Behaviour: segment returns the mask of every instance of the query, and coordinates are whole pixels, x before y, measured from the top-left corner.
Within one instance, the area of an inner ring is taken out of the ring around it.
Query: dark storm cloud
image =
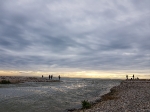
[[[0,69],[9,69],[16,70],[14,69],[25,70],[37,70],[43,67],[48,68],[77,68],[85,70],[124,70],[149,69],[150,65],[150,46],[149,42],[150,36],[150,10],[149,6],[150,2],[149,0],[140,1],[142,0],[133,0],[129,1],[123,0],[107,1],[103,0],[99,1],[93,1],[87,0],[79,1],[75,0],[71,1],[70,0],[60,1],[52,0],[48,1],[36,0],[21,0],[23,1],[15,0],[7,0],[3,1],[0,1],[0,61]]]

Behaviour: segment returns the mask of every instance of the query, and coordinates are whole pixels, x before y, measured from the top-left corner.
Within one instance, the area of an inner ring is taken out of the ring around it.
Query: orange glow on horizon
[[[107,71],[86,71],[70,72],[45,72],[41,71],[43,72],[39,71],[0,71],[0,76],[37,76],[41,77],[43,74],[46,78],[49,75],[53,74],[54,77],[58,77],[56,76],[61,75],[61,77],[65,77],[80,78],[100,78],[105,79],[103,78],[107,79],[105,78],[112,79],[125,79],[127,73],[130,79],[131,76],[132,78],[133,73],[122,72],[112,71],[114,72],[110,71],[109,72]],[[150,75],[148,74],[143,75],[139,73],[134,73],[135,77],[138,77],[142,79],[144,78],[149,79],[149,77]]]

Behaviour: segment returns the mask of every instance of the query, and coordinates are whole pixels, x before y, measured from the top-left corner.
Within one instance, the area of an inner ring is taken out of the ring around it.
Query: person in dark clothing
[[[58,77],[60,81],[60,74]]]
[[[126,79],[128,80],[128,75],[126,75]]]
[[[50,81],[50,77],[51,77],[49,74],[49,79]]]
[[[53,76],[52,74],[51,77],[51,81],[53,77]]]
[[[134,78],[134,73],[133,75],[133,80]]]
[[[43,79],[43,74],[42,77]]]

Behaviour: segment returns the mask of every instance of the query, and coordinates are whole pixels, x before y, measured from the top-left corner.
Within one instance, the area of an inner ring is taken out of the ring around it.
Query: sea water
[[[62,82],[29,82],[18,84],[12,84],[4,85],[0,84],[0,112],[64,112],[68,109],[73,108],[80,108],[81,106],[81,101],[85,100],[92,101],[96,100],[96,99],[100,98],[101,95],[105,94],[114,86],[119,85],[119,84],[121,80],[117,80],[99,79],[93,79],[73,78],[61,78]]]

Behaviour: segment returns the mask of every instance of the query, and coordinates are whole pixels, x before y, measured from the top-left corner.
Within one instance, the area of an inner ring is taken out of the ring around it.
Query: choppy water
[[[41,82],[35,83],[37,82],[31,83],[14,84],[6,85],[0,85],[0,111],[3,112],[62,112],[69,108],[80,107],[82,102],[80,101],[90,99],[88,100],[92,101],[96,99],[100,97],[99,96],[104,94],[108,92],[110,88],[120,83],[120,80],[112,80],[92,79],[84,79],[70,78],[61,79],[64,81],[62,82],[55,82],[51,83],[45,82]]]

